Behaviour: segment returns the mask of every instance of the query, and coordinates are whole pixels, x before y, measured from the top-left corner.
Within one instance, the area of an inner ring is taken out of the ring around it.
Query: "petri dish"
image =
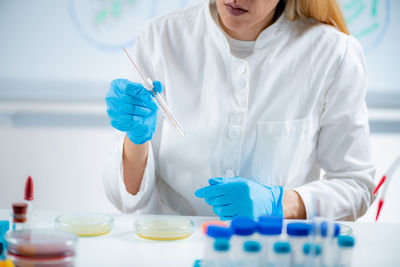
[[[21,266],[28,267],[32,266],[37,267],[74,267],[75,265],[75,257],[73,256],[48,257],[31,257],[16,255],[11,253],[7,253],[7,258],[8,258],[12,261],[14,265],[18,267]]]
[[[193,221],[189,219],[180,217],[166,216],[155,216],[137,220],[135,223],[135,233],[140,237],[145,239],[161,241],[170,241],[183,239],[189,237],[193,232]]]
[[[13,231],[6,234],[5,239],[7,243],[7,252],[13,255],[29,257],[60,257],[75,256],[75,247],[78,240],[77,236],[73,234],[60,231],[53,229],[27,229],[23,230]]]
[[[104,235],[108,233],[112,230],[114,224],[114,220],[112,216],[104,214],[92,213],[71,213],[73,214],[68,214],[57,217],[55,221],[55,225],[56,229],[67,232],[73,233],[81,237],[90,237]]]

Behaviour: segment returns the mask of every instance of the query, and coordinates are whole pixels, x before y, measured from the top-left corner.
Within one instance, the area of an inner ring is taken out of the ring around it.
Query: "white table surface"
[[[112,232],[104,236],[80,238],[79,240],[77,256],[77,266],[82,267],[97,266],[95,267],[110,266],[172,266],[176,267],[181,266],[189,267],[193,266],[194,260],[203,258],[204,247],[204,237],[201,231],[201,226],[202,222],[215,219],[211,217],[188,217],[194,221],[194,234],[187,239],[176,241],[153,241],[141,239],[134,234],[133,228],[135,220],[144,216],[138,216],[126,214],[112,214],[115,220],[115,227]],[[356,245],[354,252],[353,266],[372,267],[379,267],[400,266],[400,224],[376,223],[358,223],[340,222],[351,227],[356,240]],[[57,216],[64,214],[63,212],[35,211],[36,215],[36,227],[41,228],[47,227],[54,228],[54,221]],[[0,209],[0,220],[10,220],[10,210]]]

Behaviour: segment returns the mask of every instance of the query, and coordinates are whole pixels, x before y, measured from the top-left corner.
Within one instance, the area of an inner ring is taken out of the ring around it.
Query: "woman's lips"
[[[242,15],[247,12],[248,12],[248,11],[240,7],[239,6],[232,3],[227,3],[229,4],[225,4],[226,7],[229,13],[234,16],[238,16]]]

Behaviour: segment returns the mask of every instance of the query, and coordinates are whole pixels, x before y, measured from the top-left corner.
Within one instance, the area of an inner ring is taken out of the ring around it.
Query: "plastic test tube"
[[[261,259],[260,255],[261,247],[260,243],[256,241],[248,240],[250,241],[245,241],[243,245],[243,249],[245,253],[245,259],[244,264],[239,266],[248,267],[261,267]]]
[[[215,243],[218,239],[222,243],[224,239],[229,245],[229,240],[232,234],[232,232],[230,228],[222,226],[213,225],[209,225],[207,228],[207,240],[203,265],[206,266],[213,266],[211,261],[213,261],[213,256],[211,256],[215,254]],[[226,254],[230,254],[228,253],[229,247],[225,253]]]
[[[293,253],[293,260],[295,265],[298,264],[302,264],[305,262],[305,258],[303,252],[303,248],[304,244],[308,242],[308,238],[310,234],[312,229],[312,225],[308,223],[296,222],[292,222],[294,223],[288,223],[287,226],[287,234],[289,237]]]
[[[273,258],[274,254],[273,247],[274,243],[277,242],[281,234],[282,230],[282,219],[281,222],[264,220],[260,220],[257,224],[257,230],[259,234],[260,242],[262,246],[262,261],[265,262],[272,263],[274,259]]]
[[[274,251],[274,265],[272,266],[286,267],[290,267],[292,266],[292,262],[291,247],[289,242],[276,242],[273,247]]]
[[[244,243],[249,240],[256,230],[257,225],[255,221],[248,218],[240,217],[232,220],[231,224],[231,228],[233,233],[231,240],[232,252],[232,258],[235,262],[236,266],[242,266],[246,260],[245,255],[243,249]]]
[[[163,114],[171,124],[171,125],[175,127],[182,136],[186,135],[185,134],[183,127],[182,127],[173,114],[169,107],[163,99],[159,93],[153,90],[153,84],[151,80],[147,78],[144,83],[144,87],[150,92],[152,96],[154,101]]]
[[[321,246],[322,251],[323,249],[322,258],[322,263],[326,265],[327,266],[332,265],[332,261],[334,260],[334,252],[336,245],[335,238],[339,236],[340,232],[340,227],[339,225],[332,222],[328,223],[327,221],[323,221],[320,225],[320,235],[319,242],[318,242]]]
[[[337,264],[336,262],[335,266],[340,267],[350,267],[352,262],[352,258],[353,248],[355,244],[355,240],[352,236],[348,236],[344,235],[346,236],[340,236],[339,235],[337,244],[338,244],[338,253],[335,258],[337,259]]]
[[[132,58],[124,47],[122,48],[134,66],[141,77],[144,83],[143,86],[150,92],[153,99],[156,104],[162,113],[172,125],[176,128],[179,133],[183,136],[185,135],[184,129],[183,128],[177,120],[168,106],[159,93],[153,90],[153,83],[150,79],[145,77],[141,71],[135,63]]]
[[[214,250],[213,251],[209,256],[209,261],[206,261],[206,262],[205,266],[210,267],[227,267],[232,266],[229,260],[229,251],[230,247],[229,240],[225,239],[216,239],[213,246]]]
[[[306,259],[310,259],[308,258],[311,257],[312,261],[305,262],[304,266],[323,266],[322,263],[322,259],[321,255],[322,251],[321,246],[318,244],[309,243],[305,243],[303,247],[303,252]]]

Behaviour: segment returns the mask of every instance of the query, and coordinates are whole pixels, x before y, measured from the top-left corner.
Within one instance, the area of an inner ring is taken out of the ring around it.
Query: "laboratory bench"
[[[205,238],[200,227],[204,221],[215,220],[215,217],[189,217],[194,223],[194,234],[185,239],[176,241],[154,241],[142,239],[134,234],[134,224],[136,220],[146,215],[111,214],[114,218],[114,229],[107,235],[95,237],[83,237],[79,238],[77,250],[76,267],[94,266],[98,267],[107,266],[172,266],[176,267],[180,266],[191,267],[196,259],[202,259],[205,248]],[[353,266],[359,267],[378,267],[400,266],[400,255],[399,251],[400,241],[400,223],[373,223],[339,222],[351,227],[356,240],[354,251]],[[35,211],[35,222],[36,228],[54,228],[55,218],[66,213],[54,211]],[[0,220],[11,220],[10,210],[0,208]]]

